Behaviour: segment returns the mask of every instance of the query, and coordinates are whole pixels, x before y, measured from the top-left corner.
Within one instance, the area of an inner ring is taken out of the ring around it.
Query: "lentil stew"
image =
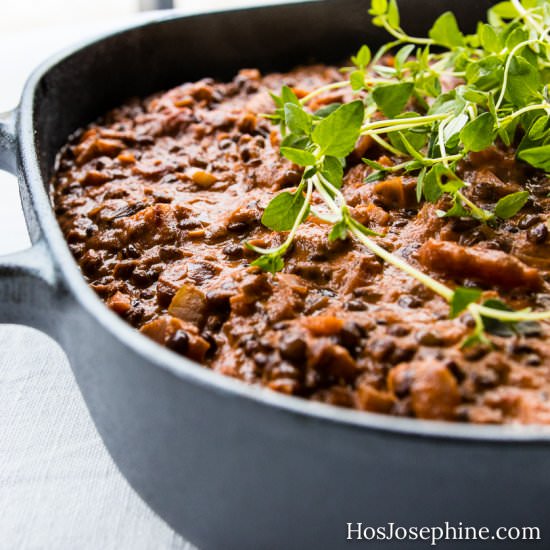
[[[491,345],[461,346],[475,321],[467,314],[449,320],[447,303],[405,273],[380,260],[359,243],[350,239],[329,241],[327,223],[312,214],[299,227],[282,272],[274,275],[249,264],[258,256],[244,245],[275,246],[285,239],[260,223],[265,206],[280,190],[297,188],[303,169],[280,156],[281,133],[261,114],[274,111],[269,92],[288,84],[298,97],[343,77],[338,68],[314,64],[285,73],[263,75],[256,69],[243,70],[229,83],[206,78],[142,100],[134,99],[72,136],[59,155],[51,193],[55,211],[70,248],[89,284],[113,311],[153,340],[222,374],[277,391],[344,407],[402,416],[481,423],[550,423],[550,348],[548,323],[525,323],[521,331],[495,330]],[[516,309],[550,307],[549,177],[516,159],[513,147],[499,144],[468,155],[457,169],[478,205],[490,207],[510,192],[527,189],[531,198],[519,214],[494,228],[468,217],[437,217],[436,212],[448,199],[442,196],[439,205],[416,200],[414,175],[389,176],[374,183],[364,183],[372,169],[360,160],[364,157],[389,165],[397,161],[373,140],[363,136],[347,159],[342,190],[354,218],[383,236],[383,247],[451,286],[480,287],[488,296],[503,297]],[[312,110],[348,99],[349,91],[333,90],[317,96],[310,106]]]

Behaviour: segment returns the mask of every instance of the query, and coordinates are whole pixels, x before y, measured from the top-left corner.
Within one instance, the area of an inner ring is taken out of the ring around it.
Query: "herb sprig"
[[[261,248],[248,243],[248,247],[261,255],[253,264],[275,274],[284,268],[284,258],[300,225],[311,213],[333,225],[328,236],[330,242],[352,236],[378,257],[414,278],[448,302],[452,319],[467,310],[475,321],[475,329],[463,344],[487,343],[486,330],[493,323],[523,323],[550,319],[550,312],[512,311],[499,301],[489,300],[481,304],[482,291],[458,287],[453,290],[386,250],[373,239],[377,234],[353,218],[341,190],[346,159],[361,136],[368,136],[400,161],[390,167],[368,159],[362,159],[372,170],[365,183],[381,179],[390,174],[414,174],[417,178],[417,199],[435,203],[445,196],[449,197],[450,209],[436,211],[440,217],[471,217],[483,223],[494,225],[517,214],[529,200],[528,191],[519,191],[502,197],[492,210],[483,209],[468,196],[469,184],[461,179],[457,171],[460,163],[470,153],[484,150],[498,139],[508,146],[520,138],[516,157],[537,169],[550,172],[550,4],[547,0],[515,0],[500,3],[489,10],[488,23],[480,23],[475,35],[463,35],[452,12],[446,12],[438,18],[425,38],[411,37],[401,27],[396,0],[373,0],[370,11],[375,25],[385,28],[395,38],[373,55],[368,46],[363,45],[352,59],[353,66],[343,69],[346,79],[318,88],[301,99],[288,87],[283,87],[280,96],[272,95],[277,110],[268,117],[281,126],[281,155],[304,169],[300,185],[292,192],[284,191],[273,199],[264,211],[261,223],[276,232],[289,231],[285,242],[274,248]],[[308,107],[314,98],[328,91],[343,88],[350,88],[357,98],[349,103],[329,105],[313,113]],[[444,82],[454,78],[456,86],[446,91]],[[384,55],[395,51],[392,64],[384,62]]]

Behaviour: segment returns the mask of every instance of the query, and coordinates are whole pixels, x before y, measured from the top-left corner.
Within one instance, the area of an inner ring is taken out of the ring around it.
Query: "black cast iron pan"
[[[338,548],[347,546],[347,521],[376,526],[392,522],[407,526],[439,525],[446,521],[479,526],[539,526],[543,539],[550,536],[550,432],[540,427],[481,427],[394,418],[336,408],[281,395],[225,378],[178,356],[146,339],[110,312],[85,283],[67,247],[48,200],[47,186],[56,153],[70,133],[131,96],[143,95],[204,76],[230,78],[239,68],[286,69],[308,61],[340,62],[365,41],[375,46],[386,38],[369,24],[367,0],[324,1],[187,17],[168,16],[112,33],[51,59],[29,78],[19,108],[0,117],[0,167],[17,174],[33,248],[0,259],[0,321],[31,325],[54,337],[67,353],[80,388],[99,431],[118,466],[139,494],[171,525],[204,549]],[[403,24],[413,34],[424,33],[437,14],[451,8],[466,29],[485,13],[488,0],[401,0]],[[507,548],[507,543],[488,543],[483,548]]]

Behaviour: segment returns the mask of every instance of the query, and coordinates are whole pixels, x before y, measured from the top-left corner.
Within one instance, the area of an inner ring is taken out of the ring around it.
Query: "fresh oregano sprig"
[[[349,213],[342,196],[338,189],[341,185],[344,171],[344,159],[354,148],[360,133],[364,117],[364,103],[358,100],[315,115],[307,112],[296,96],[289,88],[284,87],[281,96],[274,100],[281,106],[273,118],[278,121],[286,135],[281,144],[281,154],[296,164],[304,167],[304,174],[300,183],[294,192],[285,191],[274,197],[265,210],[261,220],[263,224],[274,231],[290,231],[287,239],[279,246],[269,249],[258,247],[248,243],[249,248],[262,255],[252,263],[267,271],[275,273],[284,267],[283,258],[293,240],[299,226],[312,208],[311,201],[313,190],[320,196],[330,212],[322,212],[315,210],[316,215],[338,226],[345,219],[349,219]],[[364,234],[376,235],[376,233],[354,221]],[[283,96],[290,100],[283,104]]]
[[[426,38],[410,37],[401,27],[396,0],[373,0],[370,11],[374,24],[386,28],[395,40],[384,46],[373,56],[368,46],[362,46],[352,60],[353,66],[343,70],[349,78],[316,89],[300,100],[286,85],[279,96],[272,95],[276,108],[275,113],[267,116],[280,125],[283,138],[280,149],[282,155],[304,169],[302,180],[293,192],[285,191],[276,196],[264,210],[262,223],[273,231],[289,233],[281,245],[267,249],[248,244],[249,248],[262,255],[252,263],[273,274],[284,268],[284,258],[301,223],[312,213],[333,225],[327,238],[332,241],[353,236],[374,254],[417,280],[449,303],[451,318],[467,310],[475,321],[475,330],[463,344],[486,343],[485,328],[492,323],[513,325],[550,319],[550,312],[512,311],[499,301],[489,300],[480,305],[482,293],[479,289],[449,288],[386,250],[372,239],[378,234],[353,219],[341,190],[346,158],[361,135],[367,135],[400,160],[391,167],[363,159],[373,170],[366,182],[384,178],[387,174],[412,173],[417,175],[417,199],[436,203],[444,194],[451,198],[451,209],[436,212],[440,216],[470,216],[484,223],[493,223],[515,216],[529,200],[529,192],[524,190],[502,197],[491,211],[476,205],[468,195],[468,184],[457,175],[457,164],[471,152],[483,151],[498,139],[509,145],[519,138],[517,158],[541,170],[550,171],[550,102],[548,86],[550,79],[550,3],[546,0],[515,0],[498,4],[489,11],[489,23],[479,25],[476,35],[463,36],[453,14],[448,12],[439,17]],[[307,109],[310,102],[321,93],[349,87],[358,97],[349,103],[329,105],[314,113]],[[445,90],[444,81],[449,78],[460,79],[454,89]],[[384,54],[397,49],[391,65],[384,63]],[[439,52],[431,53],[431,46],[439,48]],[[378,112],[387,117],[380,121]]]
[[[532,7],[526,10],[519,1],[500,3],[490,11],[490,19],[498,20],[496,25],[480,24],[476,35],[465,36],[460,32],[454,14],[447,12],[437,19],[426,39],[408,36],[400,26],[396,1],[379,0],[372,3],[373,23],[387,29],[397,40],[383,47],[373,58],[377,60],[390,49],[400,47],[393,59],[393,67],[375,64],[370,67],[372,73],[385,76],[386,83],[358,82],[361,74],[369,75],[365,62],[370,56],[364,45],[352,59],[356,66],[351,68],[350,85],[354,90],[362,89],[368,93],[366,101],[374,102],[379,110],[388,117],[410,118],[399,125],[379,125],[372,134],[374,138],[387,133],[391,143],[376,139],[394,155],[397,150],[410,160],[376,172],[368,178],[373,181],[389,172],[420,170],[418,196],[434,202],[447,192],[452,198],[452,209],[441,215],[456,216],[469,215],[483,222],[494,222],[501,218],[497,212],[515,215],[527,201],[523,194],[511,201],[519,210],[499,206],[494,212],[483,211],[464,196],[467,184],[445,186],[444,181],[457,179],[454,174],[457,163],[471,151],[480,151],[492,144],[497,136],[509,145],[520,130],[528,131],[528,139],[523,139],[518,148],[518,158],[546,171],[550,165],[548,158],[550,136],[548,86],[543,84],[549,81],[549,44],[548,1],[528,2]],[[465,81],[453,90],[443,93],[442,80],[449,77],[460,77]],[[425,111],[416,115],[410,110],[402,112],[411,102]],[[448,48],[446,52],[434,54],[429,52],[431,47]],[[417,130],[431,124],[423,135]],[[425,182],[430,186],[424,194],[423,186]],[[444,172],[437,166],[441,163],[446,167]],[[434,163],[436,155],[441,161]],[[417,47],[416,57],[411,56]]]

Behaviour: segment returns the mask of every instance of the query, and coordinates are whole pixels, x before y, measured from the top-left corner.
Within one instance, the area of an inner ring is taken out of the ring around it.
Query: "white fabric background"
[[[133,550],[164,549],[192,550],[191,546],[176,534],[143,503],[121,476],[107,453],[94,427],[79,393],[66,358],[61,349],[46,336],[34,330],[5,325],[0,327],[0,546],[1,550],[24,549],[72,549]]]

